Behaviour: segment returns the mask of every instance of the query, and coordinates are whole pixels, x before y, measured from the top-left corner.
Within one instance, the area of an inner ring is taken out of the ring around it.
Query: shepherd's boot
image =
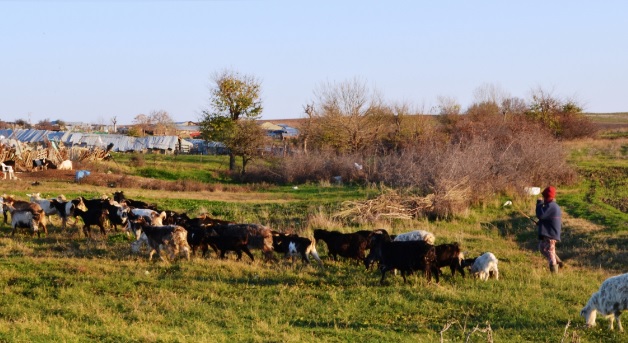
[[[556,265],[552,265],[548,268],[550,268],[550,272],[553,273],[557,273],[559,269],[559,268],[558,264],[554,264]]]

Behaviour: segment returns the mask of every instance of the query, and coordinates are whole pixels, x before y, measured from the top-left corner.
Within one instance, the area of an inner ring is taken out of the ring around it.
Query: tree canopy
[[[214,84],[210,92],[210,108],[203,111],[200,126],[202,136],[206,139],[223,143],[229,149],[230,159],[229,169],[235,171],[235,156],[241,156],[243,161],[243,172],[247,162],[254,156],[251,152],[259,149],[260,139],[249,139],[243,136],[257,133],[251,130],[249,120],[254,120],[260,117],[263,109],[261,99],[261,83],[257,78],[251,75],[244,75],[232,70],[224,70],[213,76]],[[240,123],[241,119],[247,122]]]

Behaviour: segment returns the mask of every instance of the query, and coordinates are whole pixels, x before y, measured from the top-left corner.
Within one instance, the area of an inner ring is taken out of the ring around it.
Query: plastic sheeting
[[[133,137],[121,135],[97,134],[74,132],[53,131],[29,129],[11,130],[0,130],[0,135],[10,139],[14,139],[26,143],[42,143],[46,141],[56,142],[60,142],[68,146],[72,146],[76,145],[88,147],[99,147],[105,149],[108,144],[113,143],[113,151],[141,151],[146,149],[173,150],[178,150],[180,144],[191,148],[193,144],[184,140],[179,143],[179,138],[176,136],[157,136]]]

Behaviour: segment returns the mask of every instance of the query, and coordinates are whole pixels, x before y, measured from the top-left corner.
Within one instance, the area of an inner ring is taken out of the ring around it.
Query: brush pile
[[[398,191],[388,188],[383,188],[380,194],[374,198],[361,201],[346,201],[342,203],[341,209],[334,217],[361,223],[372,222],[379,220],[410,219],[423,217],[440,218],[448,218],[467,209],[469,205],[470,191],[467,179],[459,182],[448,182],[435,189],[433,193],[424,196],[410,195],[402,195]]]

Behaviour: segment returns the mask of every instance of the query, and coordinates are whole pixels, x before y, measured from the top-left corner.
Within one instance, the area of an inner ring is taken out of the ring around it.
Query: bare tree
[[[167,112],[163,110],[153,111],[150,114],[149,119],[152,125],[154,135],[176,135],[176,127],[173,120]]]
[[[111,119],[111,121],[113,125],[113,132],[116,133],[117,133],[117,117],[115,116],[114,115]]]
[[[473,92],[475,99],[475,103],[493,103],[499,105],[505,99],[510,98],[509,94],[498,85],[491,84],[489,83],[485,83],[476,88]]]
[[[368,88],[365,82],[356,78],[352,80],[339,83],[326,83],[321,85],[319,89],[315,91],[316,100],[311,111],[312,122],[313,126],[311,132],[320,148],[327,146],[338,152],[360,152],[377,140],[384,131],[385,123],[382,119],[384,115],[379,95]]]
[[[527,106],[526,101],[520,98],[514,97],[503,99],[500,107],[502,115],[505,117],[509,115],[524,115],[527,110]]]
[[[135,127],[136,127],[140,134],[140,136],[144,136],[146,135],[146,131],[150,128],[152,124],[151,119],[150,117],[144,114],[139,114],[137,115],[136,115],[133,121]]]
[[[456,115],[460,114],[461,106],[458,102],[454,97],[446,96],[437,96],[438,108],[438,114],[443,115]]]
[[[302,143],[303,152],[306,154],[308,153],[308,141],[312,133],[313,128],[314,112],[314,104],[308,104],[303,106],[303,110],[305,115],[305,119],[301,128],[299,136],[299,139]]]

